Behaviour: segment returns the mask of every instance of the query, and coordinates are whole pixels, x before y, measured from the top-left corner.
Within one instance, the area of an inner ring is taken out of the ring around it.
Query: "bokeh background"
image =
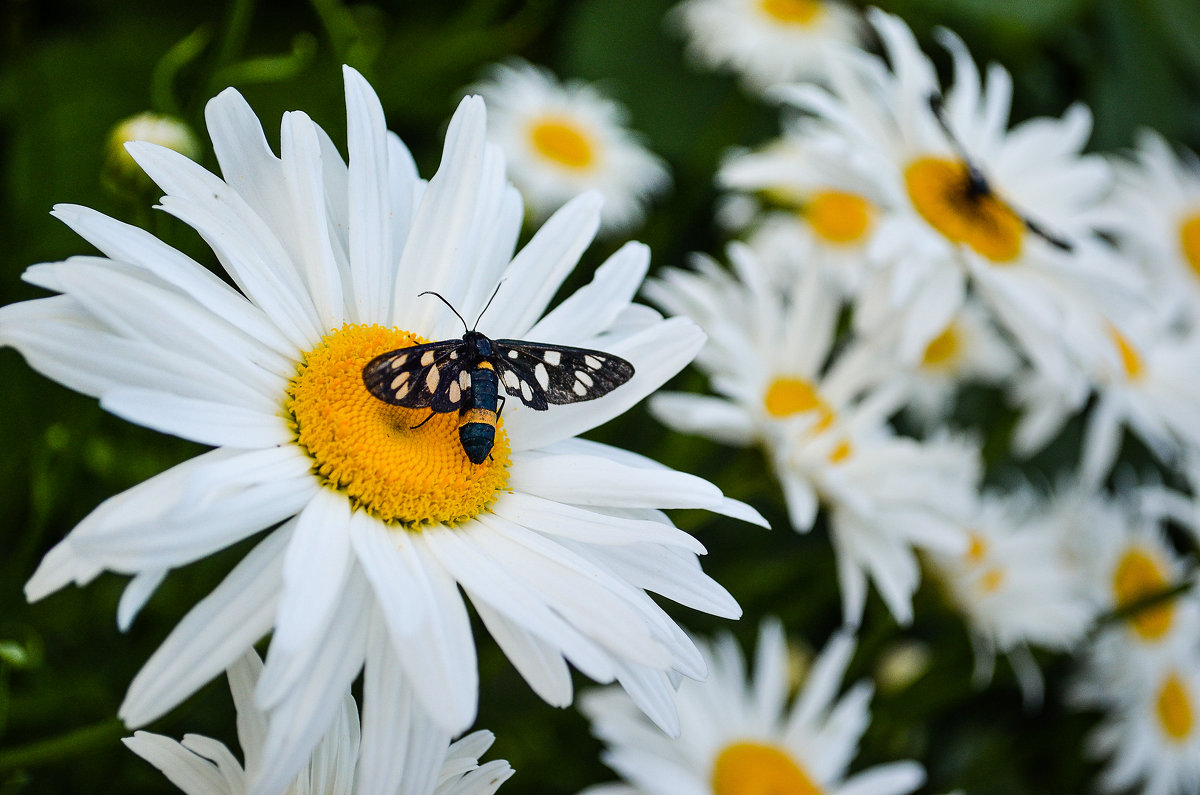
[[[114,184],[104,167],[107,136],[117,121],[146,109],[176,114],[203,135],[203,103],[228,84],[244,92],[276,145],[281,112],[302,108],[344,145],[341,63],[361,69],[379,93],[391,127],[405,139],[427,177],[438,162],[444,124],[467,86],[491,63],[516,54],[566,76],[595,81],[630,109],[631,125],[671,166],[675,186],[634,236],[653,247],[655,266],[683,264],[689,251],[718,251],[722,241],[712,222],[715,169],[727,147],[760,143],[778,132],[778,110],[743,95],[734,77],[697,72],[684,59],[681,38],[664,20],[670,0],[478,0],[474,2],[342,4],[336,0],[192,3],[4,0],[0,7],[0,305],[43,294],[18,280],[26,266],[90,251],[47,212],[57,202],[79,203],[151,229],[204,263],[213,259],[194,234],[150,209],[158,194]],[[114,612],[125,579],[111,575],[28,606],[21,590],[43,553],[103,499],[199,452],[196,446],[127,424],[103,413],[95,403],[31,372],[12,349],[2,349],[0,370],[0,793],[169,792],[165,778],[118,743],[126,733],[114,717],[129,680],[190,605],[207,593],[245,550],[239,547],[172,574],[127,633],[117,632]],[[928,46],[931,27],[944,24],[962,35],[978,62],[999,61],[1015,75],[1014,119],[1060,112],[1073,101],[1086,102],[1097,116],[1091,149],[1119,152],[1139,126],[1151,126],[1173,141],[1200,150],[1200,4],[1192,0],[898,0],[878,4],[903,16]],[[921,640],[934,651],[928,672],[898,692],[881,687],[856,768],[909,756],[926,764],[929,793],[1065,793],[1087,791],[1095,771],[1080,747],[1097,716],[1065,710],[1054,696],[1071,662],[1040,654],[1050,694],[1043,708],[1027,711],[1006,665],[986,691],[971,685],[972,652],[962,622],[928,585],[917,596],[915,624],[902,630],[872,595],[848,681],[873,676],[877,662],[902,640]],[[729,495],[751,502],[778,528],[770,532],[698,512],[676,515],[710,550],[704,566],[740,600],[747,618],[735,625],[676,607],[680,622],[701,634],[727,628],[749,644],[762,614],[778,614],[792,635],[819,648],[841,618],[831,548],[821,525],[805,537],[789,530],[781,499],[759,453],[669,433],[639,408],[594,434],[712,480]],[[478,725],[498,735],[488,758],[507,758],[517,771],[502,793],[567,793],[614,777],[597,759],[600,748],[577,711],[551,709],[532,693],[480,629],[481,704]],[[234,742],[228,688],[219,680],[149,728],[176,737],[192,731]],[[1018,466],[1005,454],[1014,416],[982,390],[959,409],[987,433],[988,478],[1005,478]],[[1077,459],[1078,427],[1071,424],[1048,452],[1020,466],[1029,477],[1050,481],[1058,468]],[[591,248],[568,291],[622,241],[604,239]],[[674,386],[699,389],[699,376],[686,372]]]

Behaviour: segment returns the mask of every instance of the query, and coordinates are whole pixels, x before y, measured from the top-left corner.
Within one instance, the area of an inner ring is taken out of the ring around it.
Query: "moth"
[[[969,201],[987,196],[994,196],[995,192],[981,168],[967,153],[953,132],[945,115],[942,95],[933,91],[928,98],[929,105],[939,126],[945,135],[955,153],[967,168],[967,178],[963,196]],[[1038,222],[1014,209],[1028,231],[1068,254],[1074,249],[1073,244],[1065,238],[1045,228]]]
[[[463,323],[465,332],[461,339],[420,344],[379,354],[364,367],[362,375],[366,388],[375,397],[387,403],[415,409],[430,408],[433,414],[459,411],[459,439],[466,456],[475,465],[487,460],[494,445],[496,425],[505,400],[498,387],[533,410],[544,411],[552,404],[568,404],[599,398],[628,381],[635,374],[633,365],[619,356],[596,350],[508,339],[494,340],[472,328],[443,296],[433,292],[422,292],[440,298]]]

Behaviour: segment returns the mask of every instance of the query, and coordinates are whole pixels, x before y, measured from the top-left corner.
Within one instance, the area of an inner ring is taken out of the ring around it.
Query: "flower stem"
[[[46,764],[81,755],[96,749],[109,747],[128,732],[117,718],[110,718],[94,725],[81,728],[64,735],[11,748],[0,750],[0,773]]]

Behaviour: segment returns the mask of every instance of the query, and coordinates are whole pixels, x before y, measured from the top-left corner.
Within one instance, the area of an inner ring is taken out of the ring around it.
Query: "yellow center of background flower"
[[[531,124],[529,130],[529,136],[535,150],[545,158],[570,169],[583,170],[592,166],[595,160],[595,148],[589,137],[574,121],[564,118],[543,118]]]
[[[872,205],[864,198],[855,194],[835,190],[817,191],[804,206],[804,214],[816,235],[829,243],[843,245],[858,243],[866,236],[872,221]]]
[[[1166,676],[1156,700],[1156,710],[1159,721],[1165,733],[1172,739],[1178,741],[1184,740],[1191,734],[1194,723],[1194,716],[1189,691],[1180,677],[1173,671]]]
[[[1127,551],[1119,561],[1113,576],[1113,589],[1117,609],[1131,606],[1146,598],[1165,592],[1168,587],[1168,580],[1164,567],[1146,550],[1134,548]],[[1167,599],[1138,609],[1128,619],[1141,637],[1147,640],[1157,640],[1167,633],[1172,623],[1174,612],[1173,600]]]
[[[362,371],[368,362],[381,353],[426,342],[410,332],[380,327],[348,324],[328,334],[317,347],[306,354],[289,386],[287,406],[298,443],[314,461],[314,471],[325,484],[346,494],[354,505],[384,521],[416,530],[425,525],[461,523],[482,511],[507,484],[510,447],[499,421],[491,457],[480,465],[471,464],[459,442],[459,413],[431,414],[430,409],[410,409],[385,403],[372,395],[363,384]]]
[[[1185,218],[1180,225],[1180,240],[1183,255],[1195,275],[1200,279],[1200,211]]]
[[[802,767],[796,763],[788,753],[774,746],[755,742],[740,742],[726,746],[717,757],[712,772],[712,788],[714,795],[821,795],[821,791],[810,779]]]
[[[987,539],[975,531],[968,534],[969,544],[965,556],[968,562],[973,565],[981,564],[988,552],[989,546]]]
[[[962,334],[956,323],[952,323],[928,344],[923,355],[921,366],[928,369],[946,371],[951,370],[961,358],[963,347]]]
[[[815,430],[825,430],[834,422],[835,413],[820,396],[811,382],[802,378],[783,376],[772,381],[767,390],[764,400],[765,409],[770,416],[781,419],[802,413],[813,411],[818,412],[818,420],[815,426]]]
[[[816,0],[761,0],[760,7],[763,13],[772,21],[788,25],[806,26],[812,24],[822,11],[821,3]]]
[[[921,157],[909,164],[905,171],[906,188],[916,210],[928,224],[953,242],[965,244],[980,255],[996,263],[1010,262],[1020,255],[1025,232],[1025,223],[1011,208],[992,192],[977,192],[972,189],[968,165],[959,160],[933,157]]]
[[[1125,376],[1130,381],[1135,381],[1141,378],[1144,373],[1144,363],[1138,352],[1124,335],[1114,327],[1109,325],[1109,335],[1118,351]]]

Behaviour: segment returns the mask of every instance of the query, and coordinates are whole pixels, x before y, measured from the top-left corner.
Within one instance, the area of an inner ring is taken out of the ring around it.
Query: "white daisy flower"
[[[678,739],[666,737],[643,719],[625,696],[614,688],[591,692],[581,697],[581,708],[593,723],[593,733],[608,746],[601,758],[631,786],[631,791],[648,795],[733,795],[737,793],[823,793],[833,795],[901,795],[920,787],[925,777],[923,768],[913,760],[888,763],[847,775],[859,742],[870,721],[871,685],[864,680],[837,696],[856,642],[847,631],[834,636],[817,658],[795,700],[789,706],[788,651],[780,622],[768,619],[761,626],[752,678],[747,682],[746,663],[734,638],[727,633],[703,648],[712,674],[703,687],[683,682],[676,697],[684,728]]]
[[[895,436],[885,420],[904,403],[903,385],[891,376],[895,367],[866,345],[852,344],[832,355],[840,302],[816,269],[807,271],[784,294],[770,284],[749,247],[735,243],[727,249],[738,279],[707,258],[696,258],[697,273],[671,269],[647,284],[646,295],[671,313],[693,317],[710,336],[696,363],[709,374],[716,396],[664,392],[651,400],[652,413],[670,427],[736,445],[763,444],[781,484],[793,527],[802,533],[812,528],[821,501],[828,505],[846,621],[858,621],[864,609],[868,577],[875,583],[892,613],[902,622],[911,619],[911,596],[920,580],[914,545],[959,555],[967,548],[961,520],[973,497],[979,467],[977,453],[962,443],[937,438],[926,444]]]
[[[287,113],[282,124],[282,158],[272,154],[257,118],[237,91],[226,90],[208,104],[207,119],[224,180],[168,149],[133,143],[129,151],[165,192],[161,207],[198,230],[241,292],[151,235],[85,208],[61,206],[54,213],[105,254],[32,267],[24,278],[61,294],[0,309],[0,343],[15,346],[35,369],[101,401],[102,406],[130,421],[216,447],[102,503],[47,555],[25,589],[31,601],[109,570],[134,575],[118,611],[125,627],[169,571],[272,527],[214,591],[187,614],[133,681],[119,714],[130,727],[143,725],[174,707],[269,632],[273,636],[255,702],[271,716],[255,790],[278,791],[293,778],[339,708],[341,694],[366,663],[363,767],[388,771],[396,727],[385,718],[407,684],[445,732],[458,733],[473,723],[479,690],[474,639],[461,588],[496,641],[539,696],[559,707],[573,700],[568,661],[597,681],[619,680],[669,732],[678,725],[669,700],[672,676],[704,676],[703,663],[691,642],[646,591],[725,617],[741,612],[728,593],[699,569],[700,544],[664,518],[661,508],[700,507],[762,520],[706,482],[620,449],[574,438],[628,409],[681,369],[704,343],[699,328],[630,303],[649,263],[645,246],[627,244],[598,269],[594,280],[546,314],[546,307],[598,228],[600,200],[588,193],[559,210],[514,257],[521,220],[520,195],[505,182],[503,155],[485,142],[485,108],[480,98],[465,98],[449,126],[441,168],[428,183],[419,179],[404,144],[386,130],[379,100],[361,75],[346,69],[349,165],[305,113]],[[473,465],[459,440],[459,416],[384,404],[363,387],[363,365],[379,354],[426,340],[455,339],[462,331],[459,319],[424,290],[434,290],[472,319],[497,292],[478,329],[490,336],[578,345],[625,358],[637,370],[630,381],[603,399],[537,412],[510,398],[488,459]]]
[[[1141,261],[1149,271],[1149,283],[1156,306],[1167,315],[1186,318],[1193,323],[1200,321],[1200,160],[1190,150],[1175,151],[1160,135],[1144,129],[1137,137],[1135,150],[1129,159],[1115,159],[1116,186],[1102,209],[1101,224],[1117,237],[1122,246]]]
[[[739,231],[780,283],[789,284],[801,269],[814,267],[826,272],[847,300],[856,297],[866,276],[869,262],[865,254],[878,228],[881,201],[873,175],[852,171],[852,158],[842,158],[843,138],[814,130],[812,125],[793,124],[776,140],[759,149],[732,154],[721,167],[716,179],[718,186],[729,192],[718,207],[718,217],[726,227]]]
[[[1057,373],[1073,355],[1060,341],[1068,308],[1076,302],[1099,302],[1101,296],[1134,290],[1136,283],[1092,236],[1085,214],[1099,201],[1110,183],[1110,170],[1101,157],[1080,154],[1091,128],[1090,112],[1076,104],[1061,119],[1037,118],[1007,130],[1012,80],[1004,69],[992,64],[984,81],[962,42],[945,30],[940,37],[954,60],[954,84],[943,92],[932,63],[919,49],[912,33],[900,19],[873,8],[868,16],[883,41],[889,66],[879,57],[835,60],[831,91],[810,85],[781,87],[779,96],[813,113],[846,138],[858,170],[875,175],[889,200],[872,251],[879,272],[861,300],[855,326],[861,330],[881,327],[897,313],[904,317],[900,336],[902,351],[917,352],[944,329],[962,304],[968,283],[1038,368]]]
[[[400,744],[390,750],[401,777],[389,791],[378,782],[356,777],[362,740],[357,704],[348,690],[344,692],[332,724],[314,749],[310,760],[284,791],[289,795],[347,795],[366,792],[385,792],[440,795],[492,795],[514,772],[505,760],[496,760],[480,765],[478,759],[492,744],[494,737],[489,731],[476,731],[454,743],[416,704],[410,691],[396,707],[407,707],[389,717],[398,723]],[[255,705],[254,692],[262,672],[262,662],[252,649],[226,670],[237,715],[238,738],[245,760],[240,763],[223,743],[200,735],[186,734],[181,742],[142,730],[123,740],[127,747],[159,769],[174,784],[189,795],[243,795],[248,792],[248,772],[260,766],[268,728],[268,716]]]
[[[728,69],[740,75],[747,89],[760,94],[778,83],[825,78],[830,59],[840,47],[858,44],[862,36],[862,24],[857,12],[850,6],[836,0],[686,0],[672,11],[672,19],[686,35],[689,55],[703,66],[715,69]]]
[[[1034,645],[1058,651],[1068,651],[1080,641],[1095,619],[1096,607],[1089,597],[1082,568],[1066,555],[1054,523],[1046,519],[1034,494],[1026,487],[1003,494],[992,492],[982,494],[966,529],[970,543],[965,555],[929,555],[929,562],[952,602],[967,618],[976,652],[976,681],[982,686],[990,680],[997,653],[1008,654],[1028,702],[1041,702],[1043,679],[1027,647]]]
[[[667,189],[671,181],[664,161],[646,149],[627,127],[627,111],[595,86],[578,81],[560,82],[549,70],[518,60],[494,66],[490,78],[471,89],[483,96],[489,108],[488,137],[506,153],[512,181],[521,191],[535,222],[543,220],[569,200],[590,189],[603,195],[602,228],[606,231],[623,231],[641,223],[648,203]]]

